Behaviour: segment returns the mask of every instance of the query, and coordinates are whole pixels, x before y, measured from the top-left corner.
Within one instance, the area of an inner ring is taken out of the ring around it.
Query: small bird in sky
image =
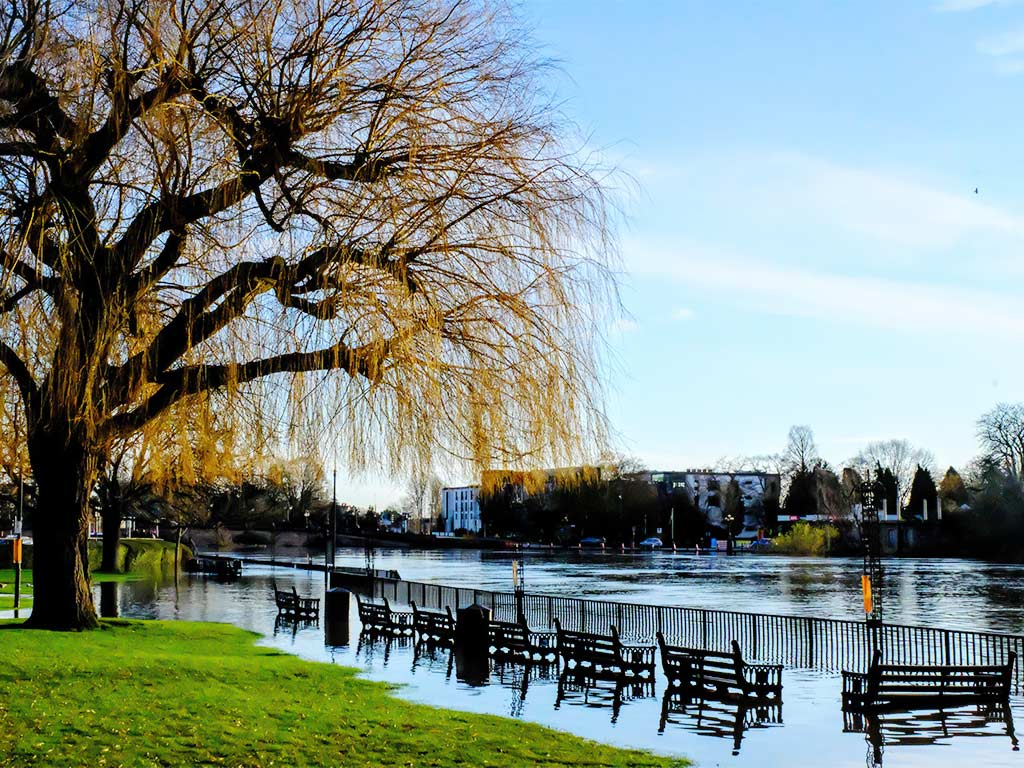
[[[978,188],[976,187],[974,190],[974,194],[978,194],[979,192]]]

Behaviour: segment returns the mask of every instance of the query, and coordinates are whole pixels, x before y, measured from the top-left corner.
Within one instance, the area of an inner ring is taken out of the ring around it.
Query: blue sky
[[[595,146],[637,181],[622,231],[624,304],[629,316],[612,333],[617,361],[611,385],[610,415],[617,432],[617,447],[660,469],[713,465],[719,458],[780,451],[791,424],[810,424],[825,458],[839,465],[872,439],[905,438],[934,452],[938,465],[965,464],[976,452],[974,421],[997,401],[1024,400],[1024,307],[1020,301],[1024,259],[1024,3],[953,0],[926,2],[614,2],[610,0],[526,0],[521,7],[544,51],[561,62],[552,86]]]

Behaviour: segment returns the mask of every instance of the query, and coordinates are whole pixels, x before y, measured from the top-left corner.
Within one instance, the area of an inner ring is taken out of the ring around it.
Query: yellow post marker
[[[869,575],[865,574],[862,577],[862,587],[864,611],[867,615],[873,612],[873,603],[871,579]]]
[[[514,560],[512,562],[512,574],[513,584],[514,588],[518,588],[519,584],[518,575],[518,561]]]
[[[20,538],[15,538],[13,541],[13,558],[12,563],[21,565],[22,561],[22,542]]]

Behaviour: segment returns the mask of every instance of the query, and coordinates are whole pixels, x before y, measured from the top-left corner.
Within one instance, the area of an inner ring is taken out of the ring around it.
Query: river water
[[[323,573],[248,565],[237,582],[219,582],[211,578],[182,576],[177,584],[140,581],[96,586],[96,599],[105,612],[132,617],[229,622],[265,635],[263,642],[306,658],[362,668],[367,678],[398,684],[396,695],[419,702],[471,711],[517,717],[613,744],[690,757],[703,766],[962,766],[1024,766],[1013,732],[1013,722],[1024,722],[1024,698],[1012,697],[1009,715],[970,708],[885,717],[870,738],[840,708],[840,676],[813,670],[784,670],[783,704],[779,710],[740,712],[734,705],[669,702],[665,710],[663,678],[648,686],[619,688],[603,683],[586,690],[559,684],[556,670],[535,667],[524,682],[523,666],[495,664],[485,682],[462,680],[448,650],[422,651],[406,640],[385,641],[361,639],[354,605],[348,635],[327,644],[323,627],[279,622],[271,587],[294,588],[303,596],[323,596]],[[530,551],[526,558],[525,578],[528,591],[535,593],[834,618],[860,618],[860,560],[676,554],[553,553]],[[887,561],[883,606],[888,622],[1024,633],[1024,568],[960,560],[902,560]],[[374,567],[398,570],[404,579],[510,592],[512,555],[502,552],[377,550]],[[362,567],[363,551],[340,551],[337,565]],[[295,550],[275,555],[303,562],[310,556]]]

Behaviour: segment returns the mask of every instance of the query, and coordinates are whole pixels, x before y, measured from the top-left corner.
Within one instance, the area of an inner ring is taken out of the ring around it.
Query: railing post
[[[584,600],[580,599],[579,601],[580,611],[580,620],[581,632],[586,632],[586,604]]]
[[[701,609],[702,623],[702,629],[701,633],[702,641],[701,643],[702,647],[707,648],[707,644],[708,638],[707,639],[708,632],[707,621],[708,623],[707,609]]]
[[[947,665],[951,665],[951,642],[949,630],[943,630],[944,640],[944,663]]]
[[[813,626],[813,619],[805,619],[807,631],[807,667],[813,667],[814,663],[814,649]]]

